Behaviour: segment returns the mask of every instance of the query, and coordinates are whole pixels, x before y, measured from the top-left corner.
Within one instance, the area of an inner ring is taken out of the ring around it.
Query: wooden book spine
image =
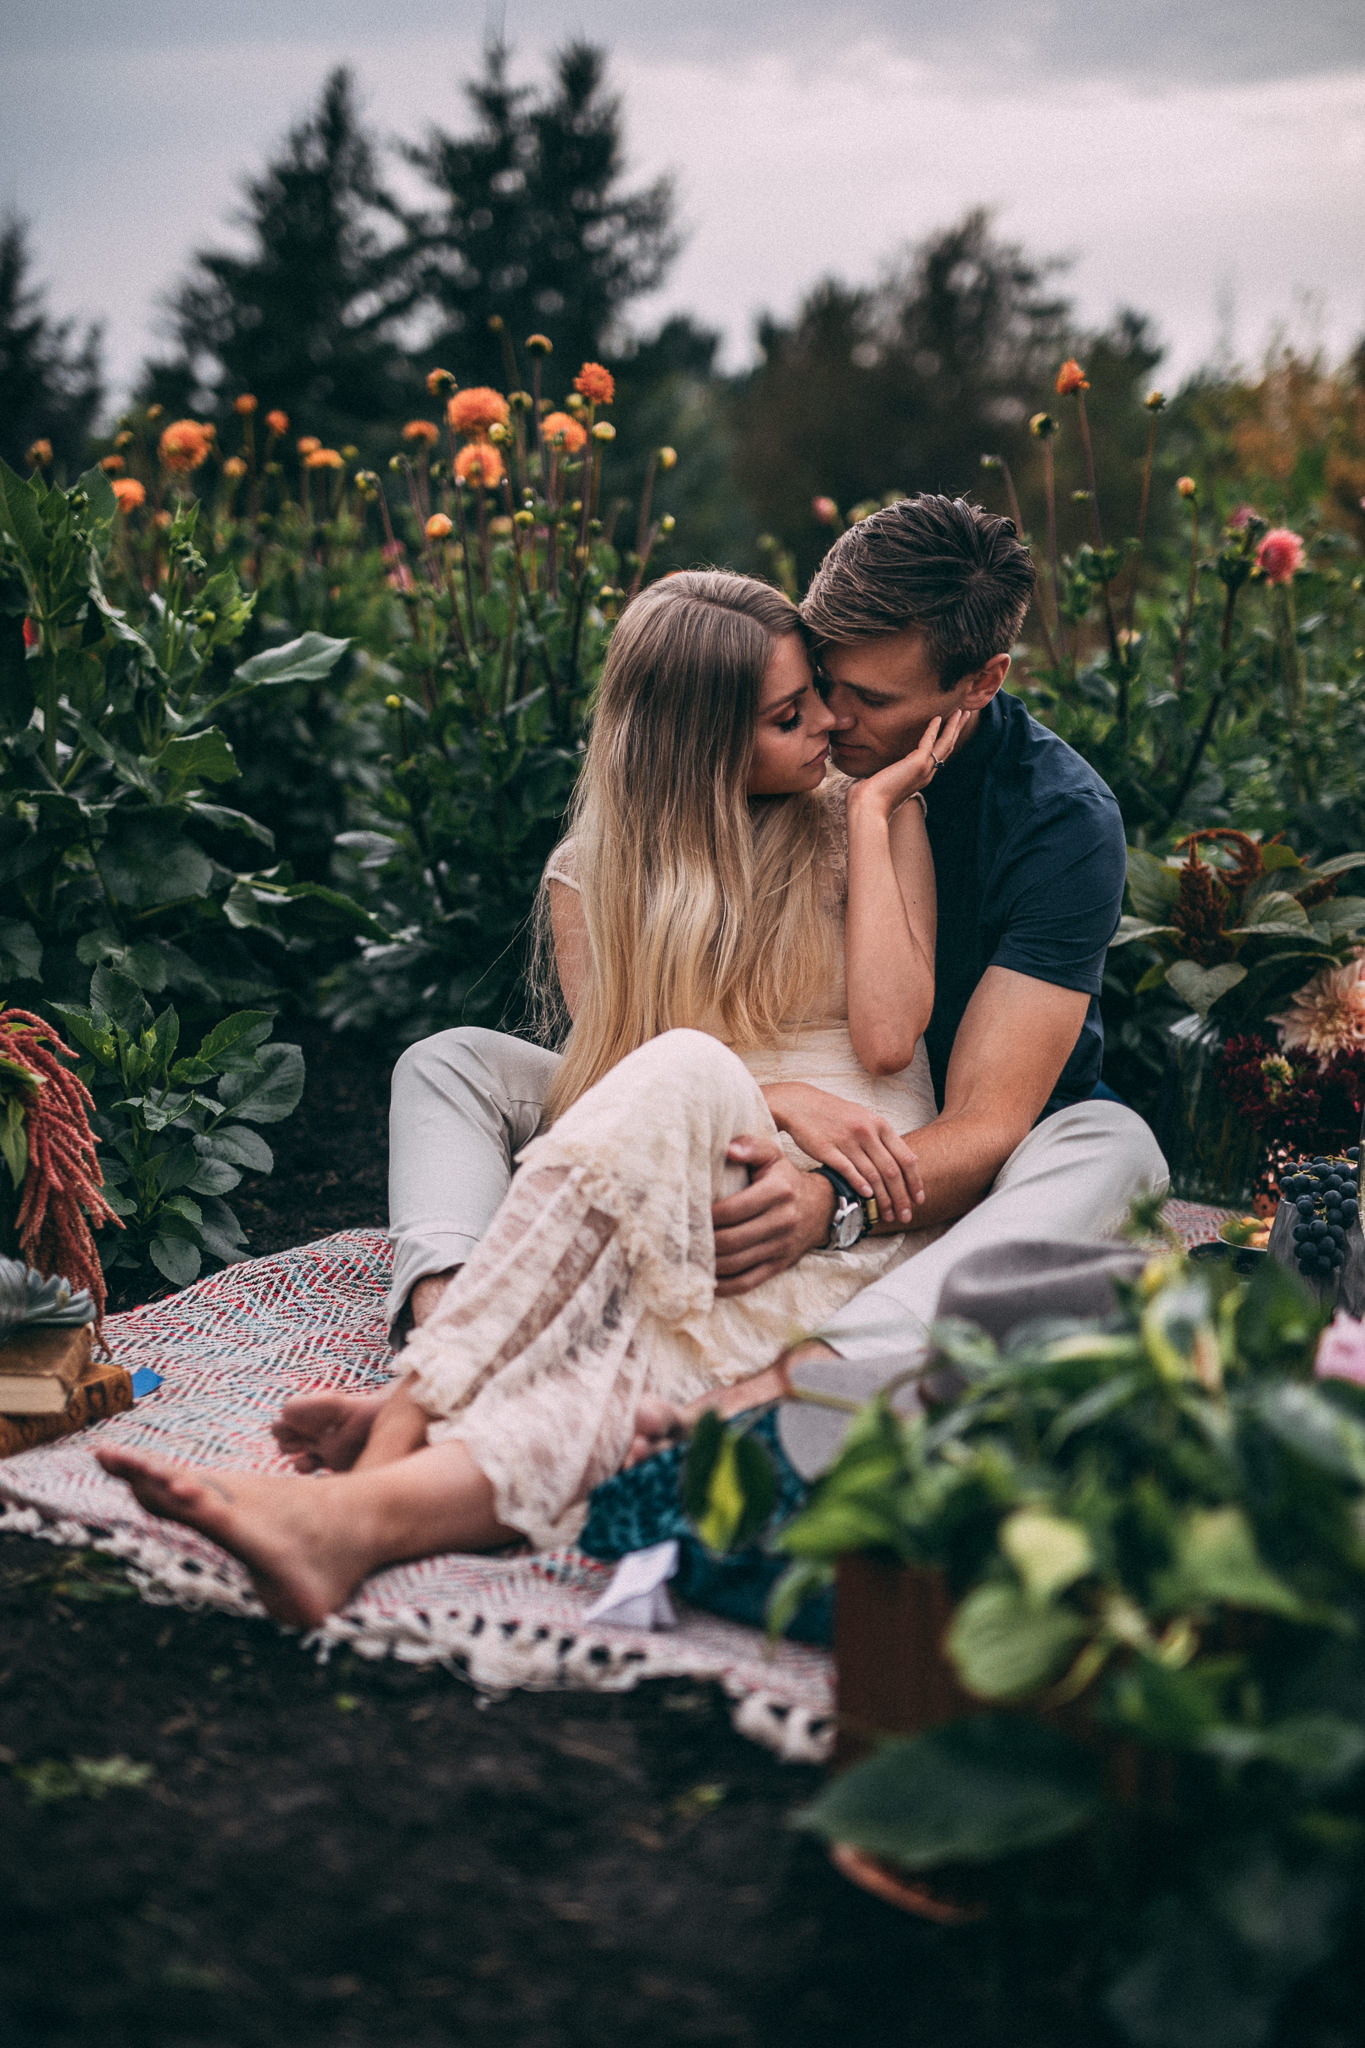
[[[75,1386],[65,1409],[59,1413],[24,1416],[0,1416],[0,1457],[7,1457],[73,1433],[88,1424],[133,1407],[132,1379],[124,1368],[110,1362],[95,1362]]]

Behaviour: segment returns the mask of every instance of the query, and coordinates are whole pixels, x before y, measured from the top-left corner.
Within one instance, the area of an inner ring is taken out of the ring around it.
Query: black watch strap
[[[867,1234],[876,1216],[875,1205],[864,1199],[850,1182],[836,1168],[822,1164],[814,1168],[814,1172],[827,1179],[836,1196],[836,1207],[840,1200],[853,1206],[860,1214],[863,1223],[858,1239]]]

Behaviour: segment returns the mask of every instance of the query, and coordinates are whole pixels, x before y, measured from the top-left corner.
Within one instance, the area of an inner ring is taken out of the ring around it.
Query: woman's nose
[[[812,730],[819,733],[829,732],[837,722],[834,712],[825,700],[817,695],[810,720]]]

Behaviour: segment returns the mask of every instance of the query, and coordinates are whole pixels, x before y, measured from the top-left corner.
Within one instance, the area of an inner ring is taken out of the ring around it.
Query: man
[[[919,1353],[947,1274],[967,1255],[1008,1238],[1101,1239],[1118,1225],[1134,1197],[1165,1182],[1164,1162],[1144,1122],[1101,1090],[1102,1031],[1098,1003],[1105,953],[1118,923],[1126,867],[1122,822],[1114,796],[1085,762],[1001,689],[1034,586],[1034,568],[1011,523],[957,499],[925,494],[888,507],[843,534],[824,561],[801,609],[819,652],[822,687],[834,716],[832,763],[853,778],[867,777],[915,749],[932,719],[964,714],[956,745],[925,794],[938,886],[937,992],[926,1044],[941,1114],[912,1135],[925,1190],[915,1223],[951,1225],[936,1242],[848,1304],[823,1335],[725,1399],[729,1409],[801,1388],[868,1390]],[[452,1030],[408,1048],[395,1071],[391,1119],[391,1224],[397,1250],[390,1316],[422,1322],[491,1219],[509,1183],[513,1156],[534,1134],[556,1055],[487,1030]],[[751,1179],[713,1209],[719,1292],[743,1293],[819,1245],[856,1241],[855,1192],[791,1164],[774,1142],[754,1137],[731,1148]],[[315,1436],[302,1404],[290,1404],[283,1446],[330,1463],[350,1449]],[[677,1424],[670,1410],[641,1411],[640,1451]]]

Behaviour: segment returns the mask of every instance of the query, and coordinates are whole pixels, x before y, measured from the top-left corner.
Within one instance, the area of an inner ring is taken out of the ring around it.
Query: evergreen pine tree
[[[238,392],[251,391],[265,405],[284,408],[300,429],[336,440],[362,438],[366,425],[390,419],[403,403],[395,325],[401,308],[401,269],[391,201],[379,178],[373,141],[360,122],[351,75],[341,67],[329,75],[314,113],[290,131],[279,155],[244,186],[251,247],[245,255],[212,249],[197,253],[191,275],[171,296],[171,326],[178,347],[172,359],[147,365],[141,395],[175,409],[224,410]]]
[[[507,335],[518,347],[532,331],[548,332],[568,375],[584,360],[610,351],[619,314],[630,301],[658,285],[678,247],[671,226],[674,195],[666,177],[631,193],[618,190],[623,168],[620,102],[606,90],[604,52],[576,42],[556,58],[553,85],[544,93],[509,83],[506,47],[493,43],[486,52],[484,76],[465,88],[478,121],[474,133],[456,137],[437,129],[405,153],[436,191],[437,204],[409,221],[417,291],[435,316],[427,354],[451,368],[463,383],[503,382],[505,357],[490,321],[500,317]]]
[[[102,396],[99,327],[91,326],[76,340],[73,321],[54,321],[45,310],[42,292],[27,281],[30,264],[25,223],[13,215],[0,224],[0,456],[13,467],[24,468],[28,449],[40,438],[50,442],[58,471],[72,476],[85,464],[87,439]]]

